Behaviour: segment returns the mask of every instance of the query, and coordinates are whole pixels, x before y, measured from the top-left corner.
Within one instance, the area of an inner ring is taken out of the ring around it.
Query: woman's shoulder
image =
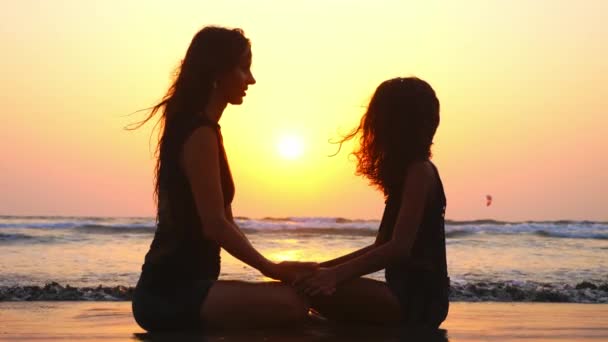
[[[187,150],[189,146],[194,147],[194,150],[198,150],[202,147],[212,147],[217,148],[218,143],[217,140],[217,132],[213,127],[205,125],[201,125],[193,128],[185,138],[184,142],[184,146]]]
[[[195,139],[200,139],[201,137],[212,136],[217,139],[220,127],[218,123],[200,116],[196,115],[191,117],[190,119],[183,122],[179,134],[182,134],[183,142],[185,143],[195,137]]]

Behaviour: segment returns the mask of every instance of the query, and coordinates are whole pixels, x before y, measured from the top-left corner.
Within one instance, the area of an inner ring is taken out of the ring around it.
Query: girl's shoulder
[[[441,183],[441,179],[438,171],[435,165],[429,160],[422,160],[413,162],[407,167],[406,174],[404,179],[404,183],[410,186],[417,186],[428,189],[428,191],[432,191],[432,189],[436,189]]]
[[[437,173],[437,169],[435,165],[429,160],[421,160],[415,161],[410,163],[407,168],[406,173],[407,176],[412,175],[416,177],[420,177],[424,178],[433,176]]]

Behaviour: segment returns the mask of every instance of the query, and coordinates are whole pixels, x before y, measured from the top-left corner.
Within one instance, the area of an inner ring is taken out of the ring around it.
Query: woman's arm
[[[215,241],[230,254],[247,264],[261,271],[264,275],[277,279],[292,278],[294,266],[289,268],[280,266],[268,260],[253,247],[250,242],[227,215],[225,207],[220,175],[220,167],[218,157],[219,148],[216,133],[209,127],[200,127],[194,131],[185,143],[182,158],[182,165],[189,182],[199,216],[202,224],[204,236]]]
[[[236,223],[233,216],[232,209],[231,205],[227,205],[225,209],[226,211],[226,215],[227,219],[240,234],[241,235],[245,238],[246,238],[245,234],[243,233]]]
[[[405,177],[401,204],[391,240],[351,259],[344,263],[319,271],[312,276],[300,283],[300,289],[311,296],[320,292],[332,293],[338,283],[383,269],[388,265],[396,261],[405,259],[409,256],[418,228],[421,223],[429,191],[435,180],[432,166],[425,162],[417,162],[409,167]]]

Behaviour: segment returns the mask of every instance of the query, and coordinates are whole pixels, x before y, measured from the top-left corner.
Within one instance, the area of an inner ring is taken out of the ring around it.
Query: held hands
[[[312,262],[283,261],[272,266],[270,272],[265,275],[271,278],[280,280],[287,283],[293,283],[302,278],[309,276],[314,272],[319,269],[318,263]]]
[[[296,280],[294,284],[298,291],[309,296],[314,296],[319,294],[326,295],[332,295],[336,290],[338,279],[335,268],[320,268],[315,272],[309,276]]]
[[[269,270],[264,274],[272,279],[277,279],[292,285],[301,293],[309,296],[322,295],[331,295],[336,291],[336,287],[338,283],[338,277],[335,268],[321,268],[318,263],[312,262],[285,261],[278,263],[273,263]]]

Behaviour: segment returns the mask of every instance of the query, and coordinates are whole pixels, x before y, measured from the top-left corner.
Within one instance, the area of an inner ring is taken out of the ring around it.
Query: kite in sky
[[[492,196],[490,195],[486,195],[486,207],[490,206],[492,203]]]

